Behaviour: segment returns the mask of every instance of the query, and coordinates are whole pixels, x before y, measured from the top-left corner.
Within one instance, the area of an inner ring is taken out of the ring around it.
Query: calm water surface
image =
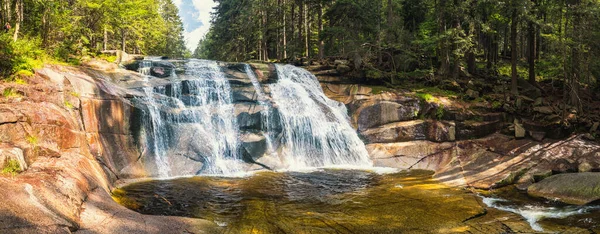
[[[512,233],[516,232],[527,233],[540,232],[591,233],[599,230],[599,212],[592,207],[560,218],[548,216],[553,213],[582,208],[559,205],[540,200],[534,200],[513,190],[503,190],[493,194],[477,195],[471,190],[449,187],[432,179],[432,173],[425,171],[410,171],[391,174],[379,174],[366,171],[325,169],[308,173],[292,172],[281,173],[273,172],[260,172],[244,178],[198,177],[150,181],[131,184],[113,192],[113,197],[121,204],[142,214],[191,217],[210,220],[223,227],[223,233]],[[539,215],[539,207],[547,207],[546,213]]]

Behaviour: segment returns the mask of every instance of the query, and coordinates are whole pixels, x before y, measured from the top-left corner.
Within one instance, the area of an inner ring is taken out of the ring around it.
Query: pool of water
[[[210,220],[222,227],[224,233],[455,233],[468,232],[473,233],[550,232],[581,232],[600,231],[598,225],[599,211],[591,208],[563,217],[542,217],[534,222],[522,212],[518,212],[521,207],[556,207],[560,209],[577,209],[578,207],[561,206],[529,198],[523,194],[506,190],[480,195],[471,190],[449,187],[432,179],[432,173],[420,170],[383,174],[368,171],[324,169],[311,172],[260,172],[244,178],[198,177],[148,181],[130,184],[112,192],[116,201],[133,210],[144,214],[200,218]]]

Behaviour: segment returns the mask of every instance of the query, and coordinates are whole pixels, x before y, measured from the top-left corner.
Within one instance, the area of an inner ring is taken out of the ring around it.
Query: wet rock
[[[241,129],[250,129],[261,130],[262,124],[262,116],[261,112],[263,109],[263,107],[257,103],[239,103],[235,105],[234,109],[238,124]]]
[[[595,173],[588,172],[584,173],[576,173],[555,175],[547,178],[529,187],[527,191],[529,195],[537,197],[543,197],[549,199],[555,199],[565,203],[580,205],[588,204],[589,203],[600,200],[600,173]]]
[[[260,158],[266,153],[267,149],[267,144],[265,135],[255,133],[251,133],[243,133],[240,138],[243,150],[242,154],[246,162],[252,163],[256,160]]]
[[[233,102],[258,102],[259,100],[257,93],[254,87],[244,86],[235,86],[231,87]]]

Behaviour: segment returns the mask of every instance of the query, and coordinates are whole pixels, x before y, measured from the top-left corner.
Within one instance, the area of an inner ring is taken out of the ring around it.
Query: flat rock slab
[[[104,190],[99,189],[89,195],[88,200],[84,203],[83,210],[81,214],[81,228],[75,233],[91,233],[95,234],[110,233],[218,233],[223,232],[217,224],[206,220],[189,218],[177,217],[159,216],[143,215],[130,210],[116,203],[112,199]]]
[[[583,205],[600,200],[600,173],[587,172],[585,173],[562,174],[551,176],[539,182],[528,187],[528,194],[537,197],[543,197],[549,199],[556,199],[565,203],[579,205]]]

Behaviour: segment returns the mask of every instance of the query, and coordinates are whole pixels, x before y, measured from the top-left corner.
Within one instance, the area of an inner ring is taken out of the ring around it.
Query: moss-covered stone
[[[586,172],[588,173],[582,173],[562,174],[551,176],[538,183],[531,185],[528,189],[528,194],[537,197],[543,197],[549,199],[556,199],[562,202],[572,204],[581,205],[590,203],[595,201],[600,200],[600,173]]]

